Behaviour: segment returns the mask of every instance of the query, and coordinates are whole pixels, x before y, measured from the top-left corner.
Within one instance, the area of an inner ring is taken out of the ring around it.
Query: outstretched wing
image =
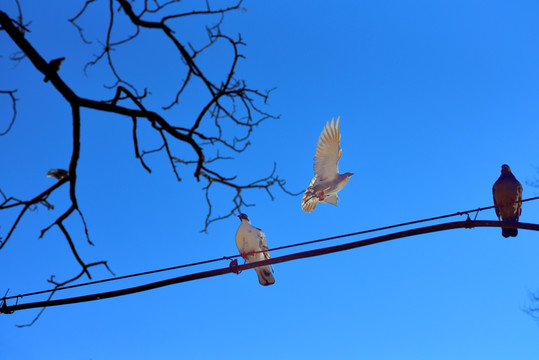
[[[342,154],[342,150],[340,148],[340,140],[341,136],[339,130],[340,116],[335,124],[334,119],[327,123],[319,138],[314,159],[314,172],[320,181],[327,181],[336,178],[338,174],[338,162]]]

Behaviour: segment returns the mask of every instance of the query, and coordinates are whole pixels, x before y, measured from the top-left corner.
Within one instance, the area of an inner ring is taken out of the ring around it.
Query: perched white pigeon
[[[339,174],[338,166],[338,162],[342,154],[342,149],[340,149],[340,140],[341,136],[339,130],[340,117],[339,116],[335,125],[334,119],[327,123],[319,138],[314,159],[314,177],[305,192],[302,201],[302,209],[307,212],[312,212],[315,208],[318,202],[327,203],[337,206],[338,198],[337,193],[346,185],[353,173],[349,173]]]
[[[522,194],[523,188],[519,182],[512,173],[508,165],[504,164],[501,169],[501,175],[494,184],[492,190],[496,214],[501,221],[518,222],[522,210],[521,206]],[[507,238],[508,236],[516,237],[518,233],[518,229],[514,228],[502,228],[502,236]]]
[[[270,259],[270,256],[264,232],[262,230],[252,226],[247,215],[242,213],[238,216],[241,221],[241,224],[236,233],[236,244],[241,255],[247,263],[255,262]],[[272,269],[268,266],[255,267],[260,284],[264,286],[270,285],[275,283],[275,280],[272,274]]]

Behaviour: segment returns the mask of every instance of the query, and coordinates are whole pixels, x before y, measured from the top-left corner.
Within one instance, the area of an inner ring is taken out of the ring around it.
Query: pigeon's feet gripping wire
[[[235,274],[240,274],[241,271],[238,268],[238,263],[237,259],[232,259],[229,265],[229,266]]]

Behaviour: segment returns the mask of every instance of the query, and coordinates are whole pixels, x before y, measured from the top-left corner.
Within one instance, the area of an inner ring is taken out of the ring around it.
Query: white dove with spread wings
[[[314,159],[314,177],[305,192],[302,201],[302,209],[307,212],[312,212],[315,208],[318,202],[331,204],[337,206],[338,198],[337,193],[346,185],[353,173],[349,173],[339,174],[338,166],[338,162],[342,154],[342,149],[340,149],[340,143],[341,135],[339,131],[340,116],[335,124],[334,119],[327,123],[319,138]]]

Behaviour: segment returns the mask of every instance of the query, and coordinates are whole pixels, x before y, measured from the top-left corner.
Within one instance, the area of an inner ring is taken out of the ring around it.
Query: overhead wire
[[[229,273],[239,273],[243,270],[272,264],[281,263],[304,258],[319,256],[375,244],[395,239],[400,238],[446,230],[460,228],[489,227],[509,227],[539,231],[539,224],[505,222],[495,221],[486,221],[472,220],[468,217],[466,221],[462,221],[445,223],[412,229],[348,243],[290,254],[261,261],[212,270],[189,274],[133,287],[99,293],[68,298],[50,300],[7,306],[5,300],[0,308],[0,313],[4,313],[9,314],[15,311],[34,308],[64,305],[99,300],[131,294],[150,290],[170,285],[222,275]]]
[[[24,294],[14,295],[1,298],[3,299],[11,299],[31,296],[63,290],[120,280],[137,277],[189,267],[206,264],[214,262],[233,259],[242,256],[238,255],[225,256],[202,261],[185,264],[159,269],[105,279],[65,286],[55,289],[48,289]],[[387,226],[334,236],[308,241],[281,246],[268,249],[271,252],[289,248],[308,245],[348,237],[405,226],[410,225],[437,220],[450,217],[465,215],[494,208],[496,206],[488,206],[470,210],[457,212],[444,215],[416,220]],[[539,196],[522,200],[521,202],[525,202],[539,199]]]
[[[439,216],[421,219],[387,226],[345,234],[343,235],[338,235],[321,239],[297,243],[269,249],[269,251],[274,251],[298,246],[302,246],[326,241],[331,240],[339,239],[345,237],[354,236],[374,232],[405,226],[447,218],[456,216],[467,215],[471,213],[478,212],[486,210],[495,208],[495,205],[491,206],[485,207],[480,207],[476,209],[463,211]],[[539,199],[539,196],[522,200],[520,202],[525,202]]]
[[[239,257],[242,255],[232,255],[196,262],[176,266],[153,270],[132,274],[78,284],[70,285],[57,288],[49,289],[23,294],[9,296],[5,296],[1,298],[5,305],[6,300],[22,298],[46,293],[50,293],[62,290],[70,289],[130,278],[153,274],[168,271],[226,260],[231,260]],[[286,245],[269,249],[268,251],[276,251],[284,249],[312,244],[353,236],[400,227],[425,222],[432,221],[455,216],[468,215],[467,221],[471,221],[469,217],[470,213],[478,212],[494,208],[496,206],[489,206],[470,210],[457,212],[449,214],[412,221],[366,230],[334,236],[303,242]],[[539,196],[522,200],[521,202],[530,201],[539,199]],[[502,223],[495,220],[496,226],[498,226]]]
[[[61,287],[54,289],[47,289],[24,294],[15,295],[2,297],[0,300],[7,300],[16,298],[20,298],[53,292],[80,287],[93,285],[108,282],[121,280],[130,278],[137,277],[184,268],[189,267],[206,264],[214,262],[226,260],[242,256],[240,255],[233,255],[235,256],[217,258],[196,262],[174,266],[160,269],[156,269],[127,275],[120,276],[88,282],[77,284],[69,285]]]

